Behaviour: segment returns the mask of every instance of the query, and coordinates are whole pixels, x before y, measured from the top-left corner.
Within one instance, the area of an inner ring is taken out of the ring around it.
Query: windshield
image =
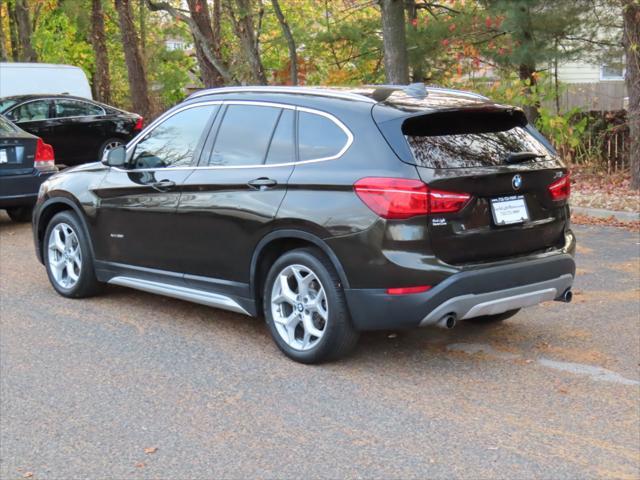
[[[0,101],[0,113],[3,113],[18,102],[17,100],[9,98],[1,98]]]

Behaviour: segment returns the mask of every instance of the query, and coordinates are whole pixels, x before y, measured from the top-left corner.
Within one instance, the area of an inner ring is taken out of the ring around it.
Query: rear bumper
[[[517,261],[501,265],[464,271],[452,275],[425,293],[402,295],[388,295],[385,290],[353,289],[345,291],[347,300],[355,327],[360,330],[369,330],[409,328],[436,324],[445,314],[454,313],[460,320],[485,315],[501,313],[508,310],[530,306],[541,302],[558,298],[572,285],[575,274],[575,264],[572,256],[567,253],[558,253],[547,257]]]
[[[56,172],[41,173],[36,170],[36,172],[22,175],[0,176],[0,209],[36,204],[38,192],[41,184]]]

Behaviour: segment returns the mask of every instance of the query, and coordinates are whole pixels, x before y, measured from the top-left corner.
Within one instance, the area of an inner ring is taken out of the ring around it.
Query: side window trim
[[[255,168],[268,168],[320,162],[339,159],[352,145],[354,137],[349,128],[340,120],[332,114],[316,109],[274,102],[245,100],[216,100],[196,103],[184,106],[175,110],[166,112],[145,128],[140,134],[127,144],[126,149],[128,157],[135,150],[135,146],[159,125],[172,116],[187,109],[208,105],[221,105],[217,112],[213,123],[204,143],[197,162],[190,166],[165,167],[165,169],[232,169]],[[208,166],[209,157],[212,153],[212,148],[217,136],[228,105],[251,105],[272,107],[295,110],[294,136],[296,161],[279,164],[267,164],[263,163],[254,165],[242,165]],[[347,140],[341,150],[332,156],[299,161],[298,120],[298,115],[300,111],[325,117],[338,126],[347,136]],[[157,170],[152,168],[140,169],[121,169],[117,167],[112,167],[118,170],[127,171],[146,171]]]
[[[276,120],[268,141],[261,164],[265,166],[272,145],[273,139],[277,130],[284,111],[284,109],[280,109],[280,111]],[[295,143],[295,137],[294,140]],[[297,160],[297,154],[296,157]]]

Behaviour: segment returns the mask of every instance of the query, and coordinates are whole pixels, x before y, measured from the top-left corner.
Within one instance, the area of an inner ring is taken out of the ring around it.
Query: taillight
[[[46,143],[39,137],[37,141],[35,156],[34,161],[34,167],[40,171],[50,171],[56,169],[55,164],[54,151],[52,146]]]
[[[391,178],[368,177],[358,180],[354,185],[355,191],[359,198],[375,213],[385,219],[405,219],[415,216],[433,213],[447,213],[456,212],[462,209],[471,197],[467,194],[430,189],[427,185],[418,180]]]
[[[140,116],[138,118],[134,127],[133,130],[137,132],[142,130],[144,125],[144,118]]]
[[[548,186],[548,190],[551,198],[554,201],[560,201],[567,200],[570,195],[570,178],[569,173],[554,182]]]

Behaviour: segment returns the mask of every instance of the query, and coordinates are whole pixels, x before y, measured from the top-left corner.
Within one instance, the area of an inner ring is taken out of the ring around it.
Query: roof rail
[[[239,87],[224,87],[207,89],[196,92],[190,95],[187,99],[197,98],[208,95],[246,92],[263,93],[275,93],[296,94],[320,96],[344,99],[372,103],[376,103],[376,101],[366,96],[358,94],[327,89],[300,87],[264,86],[243,86]]]

